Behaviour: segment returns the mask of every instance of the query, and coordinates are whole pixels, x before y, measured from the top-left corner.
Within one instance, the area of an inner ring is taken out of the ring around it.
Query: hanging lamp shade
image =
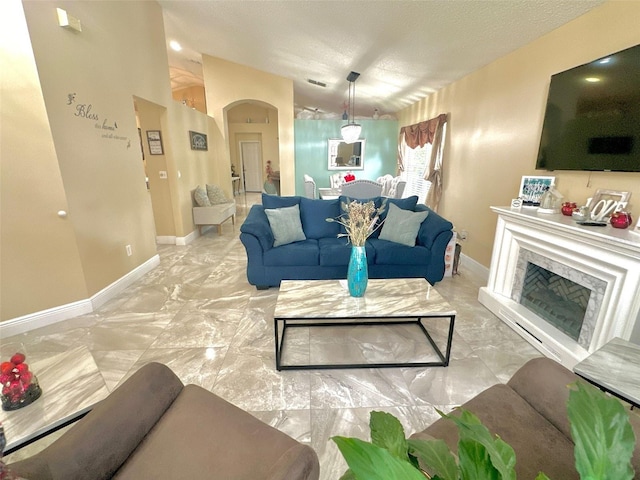
[[[343,139],[345,143],[350,144],[358,140],[360,136],[362,128],[360,124],[355,123],[354,117],[355,107],[355,82],[360,75],[359,73],[351,71],[347,78],[349,85],[349,106],[350,112],[347,124],[342,126],[341,133]],[[352,97],[352,89],[353,91],[353,100]]]
[[[359,139],[360,135],[362,129],[360,124],[353,123],[349,123],[341,127],[341,134],[343,139],[345,143],[349,144],[353,143]]]

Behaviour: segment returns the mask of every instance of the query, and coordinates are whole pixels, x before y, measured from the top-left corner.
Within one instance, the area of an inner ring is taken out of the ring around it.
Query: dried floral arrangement
[[[341,208],[345,213],[341,215],[336,219],[327,217],[326,222],[336,222],[345,227],[346,233],[340,233],[337,237],[348,237],[350,243],[354,246],[364,246],[367,239],[371,234],[382,226],[382,221],[379,221],[381,215],[386,209],[387,203],[386,198],[377,209],[373,201],[363,202],[352,200],[345,202],[341,202]]]

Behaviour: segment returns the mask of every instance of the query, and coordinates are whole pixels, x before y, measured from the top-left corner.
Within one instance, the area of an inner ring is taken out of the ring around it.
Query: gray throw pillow
[[[206,190],[198,185],[195,190],[194,194],[194,198],[197,205],[201,207],[210,206],[211,206],[211,203],[208,197]]]
[[[409,246],[415,246],[417,236],[421,223],[425,220],[428,215],[429,211],[421,212],[415,212],[401,209],[393,203],[389,203],[389,210],[379,236],[380,239],[394,242]]]
[[[215,205],[220,204],[227,203],[231,202],[225,197],[224,193],[220,187],[216,185],[211,185],[207,184],[206,189],[207,195],[211,205]]]
[[[266,214],[274,236],[274,247],[284,245],[298,241],[306,240],[304,232],[302,228],[299,205],[293,205],[295,206],[264,210]]]

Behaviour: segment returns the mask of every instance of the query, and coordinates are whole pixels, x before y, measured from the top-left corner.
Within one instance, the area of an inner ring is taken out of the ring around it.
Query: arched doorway
[[[274,180],[267,178],[267,161],[273,171],[279,171],[280,160],[279,156],[278,111],[270,104],[256,100],[245,99],[234,103],[225,108],[225,118],[228,136],[230,159],[233,170],[240,176],[240,190],[251,192],[269,191],[265,187],[265,182]]]

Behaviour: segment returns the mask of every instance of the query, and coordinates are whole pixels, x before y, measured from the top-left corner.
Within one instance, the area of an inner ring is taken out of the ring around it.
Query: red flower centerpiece
[[[34,374],[30,371],[27,363],[25,363],[26,357],[23,353],[17,352],[7,361],[0,363],[0,382],[2,385],[2,390],[0,396],[3,410],[8,411],[19,409],[30,404],[41,396],[42,391]]]

